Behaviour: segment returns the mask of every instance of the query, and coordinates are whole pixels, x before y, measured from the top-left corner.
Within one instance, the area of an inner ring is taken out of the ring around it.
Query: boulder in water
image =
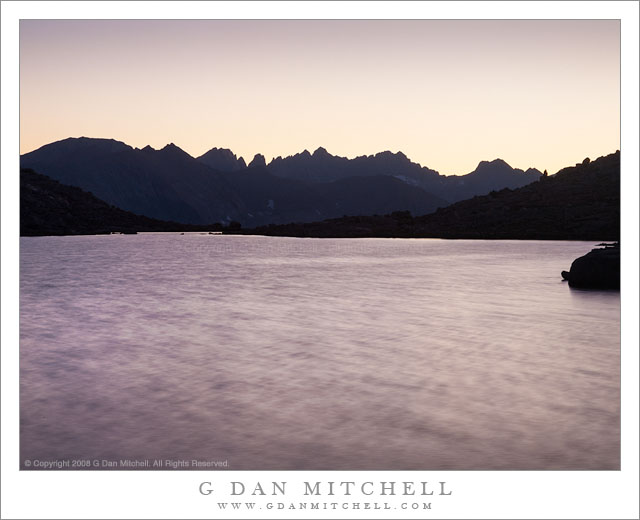
[[[602,244],[603,248],[595,249],[574,261],[571,266],[570,271],[562,271],[562,277],[569,282],[569,287],[592,289],[620,289],[620,247],[618,242],[614,244]]]

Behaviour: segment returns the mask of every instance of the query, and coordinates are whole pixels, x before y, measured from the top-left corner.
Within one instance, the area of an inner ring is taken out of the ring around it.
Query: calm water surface
[[[150,235],[22,238],[20,311],[21,461],[30,460],[173,460],[226,461],[230,469],[619,469],[620,405],[620,293],[571,290],[559,273],[596,244],[589,242],[463,241],[376,239],[340,240],[164,234]]]

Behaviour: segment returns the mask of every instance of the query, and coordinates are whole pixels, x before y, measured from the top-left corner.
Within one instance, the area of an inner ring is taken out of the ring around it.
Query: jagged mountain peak
[[[399,159],[405,161],[409,161],[408,157],[402,152],[401,151],[395,152],[395,153],[388,150],[385,151],[381,152],[380,152],[371,157],[387,159]]]
[[[484,160],[479,162],[478,166],[476,167],[476,171],[482,168],[484,168],[488,166],[494,166],[507,167],[511,168],[509,164],[507,162],[500,158],[496,158],[496,159],[489,161]]]
[[[197,160],[217,170],[227,172],[241,170],[247,167],[243,157],[237,157],[230,149],[214,147],[202,155],[197,158]]]
[[[164,156],[170,157],[179,158],[177,157],[184,158],[195,159],[189,154],[185,151],[173,143],[170,143],[166,145],[161,149],[157,151]]]
[[[469,178],[474,177],[480,179],[488,179],[495,178],[510,177],[513,175],[526,175],[533,178],[536,172],[532,171],[527,175],[523,170],[510,166],[505,160],[498,158],[491,161],[481,161],[474,171],[462,177]]]
[[[202,155],[202,156],[199,157],[205,157],[209,155],[216,155],[236,158],[236,155],[230,149],[219,147],[221,148],[215,147],[213,147]]]
[[[249,168],[260,167],[266,167],[266,161],[264,155],[257,153],[249,164],[248,166]]]

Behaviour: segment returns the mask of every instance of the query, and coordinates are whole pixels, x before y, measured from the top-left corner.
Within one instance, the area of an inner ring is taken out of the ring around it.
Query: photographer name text
[[[304,481],[301,488],[294,490],[296,495],[302,494],[306,496],[350,496],[354,495],[371,496],[449,496],[453,492],[449,489],[446,481],[431,482],[427,481],[366,481],[362,482],[350,481],[318,481],[314,482]],[[288,488],[286,481],[264,483],[258,482],[248,483],[240,481],[230,481],[221,493],[229,496],[286,496]],[[199,484],[198,490],[201,495],[210,496],[215,495],[216,491],[210,481],[204,481]]]

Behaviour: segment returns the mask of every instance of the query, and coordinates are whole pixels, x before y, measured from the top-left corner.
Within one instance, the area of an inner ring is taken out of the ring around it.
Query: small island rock
[[[598,248],[575,260],[572,264],[569,272],[562,271],[562,277],[569,282],[569,287],[595,289],[620,289],[620,247],[618,242],[614,244],[603,244],[604,248]]]

